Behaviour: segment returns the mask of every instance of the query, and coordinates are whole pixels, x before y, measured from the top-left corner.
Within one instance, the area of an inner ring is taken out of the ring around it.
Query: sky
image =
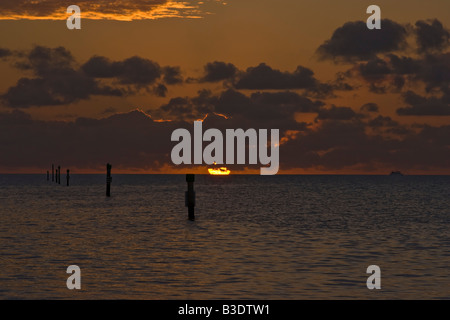
[[[43,173],[55,163],[76,173],[104,172],[106,162],[112,163],[116,173],[206,173],[206,166],[173,166],[170,157],[172,132],[178,128],[193,129],[193,121],[202,119],[205,128],[232,129],[280,129],[280,174],[387,174],[396,169],[408,174],[450,174],[450,2],[446,0],[419,1],[307,0],[222,0],[199,1],[129,0],[111,1],[3,0],[0,6],[0,173]],[[381,8],[382,30],[368,30],[366,8],[373,3]],[[81,10],[81,30],[69,30],[66,25],[68,5],[78,5]],[[259,166],[231,166],[232,173],[259,173]]]

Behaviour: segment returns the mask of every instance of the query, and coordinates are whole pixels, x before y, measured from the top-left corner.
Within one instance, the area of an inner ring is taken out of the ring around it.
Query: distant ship
[[[225,167],[212,167],[214,168],[209,168],[208,171],[210,175],[230,175],[231,171],[229,170]],[[216,165],[216,163],[213,164]]]
[[[399,171],[392,171],[390,175],[391,176],[404,176],[402,175],[404,174]]]

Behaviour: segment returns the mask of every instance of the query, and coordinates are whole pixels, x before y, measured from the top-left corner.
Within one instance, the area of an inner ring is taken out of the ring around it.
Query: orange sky
[[[93,56],[104,56],[115,62],[134,56],[144,57],[165,66],[180,66],[184,79],[201,77],[206,63],[217,61],[231,63],[241,70],[264,63],[283,72],[293,72],[300,64],[313,70],[316,78],[324,82],[334,80],[337,72],[349,70],[348,65],[337,65],[330,61],[319,61],[315,53],[317,48],[332,35],[334,30],[348,21],[365,20],[368,16],[365,11],[372,1],[351,0],[341,1],[327,0],[305,1],[289,0],[273,1],[265,0],[227,1],[188,1],[184,2],[164,1],[155,1],[151,10],[143,11],[138,2],[120,1],[124,8],[95,10],[95,6],[83,8],[84,0],[79,3],[82,10],[82,30],[68,30],[65,26],[66,12],[51,11],[52,0],[47,2],[48,10],[40,9],[35,12],[15,7],[0,9],[0,29],[5,30],[0,35],[0,47],[12,50],[29,50],[35,45],[53,48],[61,46],[70,51],[80,66]],[[109,107],[122,114],[138,108],[152,115],[152,111],[169,102],[171,98],[195,96],[200,89],[208,89],[218,94],[225,89],[221,83],[185,82],[170,86],[166,97],[159,97],[142,90],[135,94],[124,97],[104,96],[97,95],[60,106],[47,106],[31,107],[24,110],[35,120],[73,121],[79,117],[102,118],[110,116],[103,111]],[[380,113],[406,125],[423,124],[434,126],[450,125],[449,116],[397,116],[396,109],[403,106],[402,96],[398,94],[374,94],[363,86],[358,90],[340,93],[325,100],[326,106],[346,106],[358,111],[364,103],[373,102],[379,105]],[[376,2],[382,9],[382,17],[401,23],[413,24],[420,19],[436,18],[444,23],[450,21],[450,2],[445,0],[428,0],[425,11],[423,0],[394,1],[380,0]],[[22,77],[31,75],[6,62],[0,64],[0,93],[5,92]],[[316,168],[280,170],[280,173],[357,173],[366,172],[363,166],[335,170]],[[2,172],[38,172],[42,168],[0,166]],[[442,169],[416,169],[413,173],[450,173]],[[299,113],[295,119],[314,123],[314,117]],[[10,112],[11,108],[0,103],[0,112]],[[387,168],[383,167],[370,173],[385,173]],[[84,172],[92,172],[97,170],[90,168],[80,168]],[[244,94],[251,95],[252,91],[242,90]],[[170,168],[163,172],[175,172]],[[358,83],[359,79],[353,78],[354,83]],[[116,20],[135,20],[127,22]]]

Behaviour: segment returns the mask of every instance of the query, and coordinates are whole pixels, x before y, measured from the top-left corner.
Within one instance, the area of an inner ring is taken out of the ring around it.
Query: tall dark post
[[[69,186],[70,174],[69,176],[70,171],[71,170],[67,169],[67,174],[66,178],[67,182],[67,186]]]
[[[109,197],[111,196],[111,192],[110,191],[112,179],[111,174],[111,168],[112,168],[111,164],[108,163],[107,166],[107,180],[106,178],[107,185],[106,192],[106,196]]]
[[[194,210],[195,206],[195,193],[194,189],[195,175],[193,174],[187,174],[186,177],[186,181],[188,184],[188,190],[185,194],[185,203],[187,208],[188,206],[188,219],[192,221],[196,220],[195,219],[195,214]]]
[[[57,180],[58,178],[58,183],[61,184],[61,170],[59,165],[58,167],[58,176]]]
[[[52,164],[52,183],[54,180],[54,164]]]
[[[58,168],[55,168],[55,183],[58,183]]]
[[[49,171],[47,171],[47,181],[49,181]]]

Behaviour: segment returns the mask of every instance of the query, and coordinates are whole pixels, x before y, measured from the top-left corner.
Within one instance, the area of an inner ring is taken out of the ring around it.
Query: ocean
[[[197,175],[195,183],[196,199],[196,221],[189,221],[184,197],[187,186],[184,175],[113,175],[111,198],[105,197],[105,175],[72,175],[70,188],[66,186],[63,174],[61,185],[46,180],[46,175],[0,175],[0,299],[276,299],[450,299],[450,176],[273,176],[241,175],[219,176]],[[66,268],[75,264],[81,268],[81,290],[68,290]],[[381,270],[381,290],[369,290],[366,285],[367,267],[377,265]]]

